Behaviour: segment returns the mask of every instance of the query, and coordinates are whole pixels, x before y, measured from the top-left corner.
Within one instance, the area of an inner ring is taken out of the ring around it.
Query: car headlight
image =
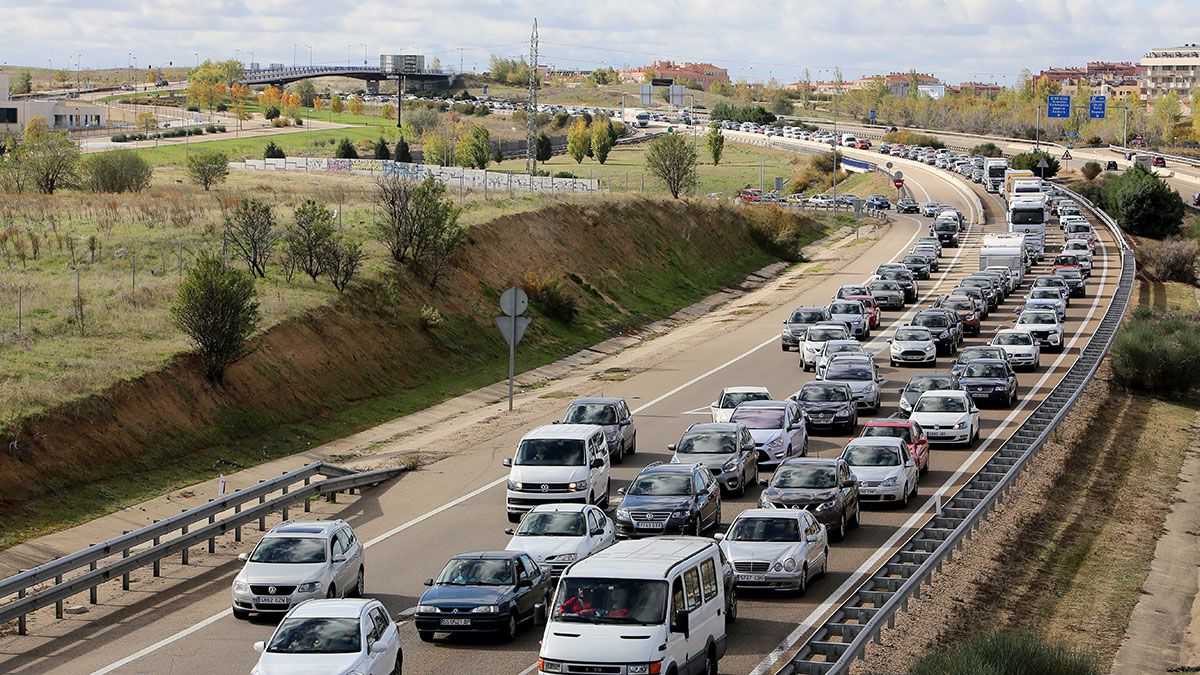
[[[236,592],[246,593],[250,591],[249,584],[244,581],[235,579],[233,583],[233,590]]]
[[[615,512],[616,518],[623,520],[630,520],[630,515],[628,509],[622,508],[618,508]]]
[[[767,445],[768,448],[776,449],[782,447],[783,443],[783,437],[777,437],[770,441]]]
[[[760,496],[760,500],[759,507],[762,508],[774,509],[778,507],[765,496]]]
[[[650,675],[661,671],[662,660],[649,663],[628,665],[626,672],[630,675]]]
[[[588,485],[587,479],[581,481],[573,482],[568,484],[568,489],[572,491],[582,491],[587,489]]]
[[[1003,385],[998,385],[994,387],[995,392],[996,391],[1007,391],[1007,387]]]
[[[731,459],[724,464],[722,468],[722,472],[731,472],[737,469],[738,464],[736,459]]]
[[[683,509],[673,511],[672,516],[674,518],[681,519],[685,519],[689,517],[691,511]]]
[[[906,399],[902,397],[900,400],[899,405],[900,409],[905,410],[912,411],[912,404]]]
[[[865,388],[864,390],[866,393],[870,393],[875,391],[876,387],[877,386],[873,383],[869,383]]]
[[[572,553],[567,553],[554,556],[550,556],[546,559],[550,560],[554,560],[560,562],[570,562],[575,560],[578,554]]]
[[[784,560],[782,564],[783,569],[790,572],[796,568],[796,564],[794,559],[789,557]]]
[[[773,567],[773,570],[777,572],[782,570],[782,565],[780,562],[776,562]]]
[[[302,584],[297,587],[296,591],[302,593],[307,593],[316,591],[320,582],[308,582]]]
[[[436,613],[440,612],[439,607],[430,605],[418,605],[417,609],[418,613]]]
[[[939,338],[945,339],[949,336],[949,332],[944,330],[940,333],[939,334]]]
[[[819,504],[816,508],[817,511],[827,511],[831,510],[837,506],[837,500],[833,499]]]
[[[509,480],[507,484],[507,489],[514,491],[518,491],[522,489],[523,485],[522,483]]]
[[[850,411],[847,407],[842,407],[835,413],[835,417],[847,417],[850,415]]]
[[[500,609],[497,605],[485,605],[483,606],[479,606],[472,609],[470,613],[499,613]]]
[[[935,345],[931,344],[927,344],[924,348],[924,351],[927,352],[935,351],[936,349]]]
[[[968,421],[964,420],[959,422],[952,427],[955,429],[965,429],[967,425],[967,422]]]
[[[898,478],[894,476],[888,478],[881,482],[881,487],[893,487],[898,485]]]

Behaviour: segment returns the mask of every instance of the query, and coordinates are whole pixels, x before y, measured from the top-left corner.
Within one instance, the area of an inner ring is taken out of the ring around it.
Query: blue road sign
[[[1078,137],[1079,133],[1075,131],[1067,131],[1065,135],[1069,137]]]
[[[877,110],[873,109],[869,109],[869,118],[872,123],[876,121],[877,119]]]
[[[487,96],[489,90],[488,85],[484,84],[482,88],[482,93]]]
[[[1100,95],[1094,95],[1090,97],[1089,116],[1092,119],[1104,119],[1106,116],[1106,96]]]
[[[1068,95],[1051,95],[1047,97],[1047,118],[1061,118],[1065,119],[1070,117],[1071,97]]]

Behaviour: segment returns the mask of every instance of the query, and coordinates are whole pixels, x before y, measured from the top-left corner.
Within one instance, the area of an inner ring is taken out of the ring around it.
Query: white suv
[[[510,522],[519,522],[523,514],[542,504],[553,503],[575,503],[596,504],[607,509],[611,489],[609,450],[603,428],[593,424],[551,424],[536,428],[523,437],[513,458],[503,460],[503,465],[510,468],[506,497],[507,514]]]
[[[267,532],[251,553],[237,556],[246,563],[232,583],[232,607],[235,618],[246,619],[253,613],[284,613],[300,602],[315,598],[331,598],[363,595],[365,577],[364,548],[349,525],[341,520],[303,522],[286,521]]]

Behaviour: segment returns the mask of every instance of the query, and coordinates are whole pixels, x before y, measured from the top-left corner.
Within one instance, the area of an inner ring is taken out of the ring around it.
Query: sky
[[[934,74],[951,83],[976,79],[1011,84],[1022,70],[1082,64],[1089,60],[1136,60],[1149,49],[1200,42],[1200,0],[838,0],[834,2],[745,2],[734,0],[605,0],[598,2],[495,0],[408,0],[404,2],[317,0],[87,0],[5,0],[0,27],[0,64],[9,65],[98,68],[194,64],[196,60],[237,58],[265,63],[346,63],[349,59],[377,64],[380,53],[420,53],[440,58],[444,67],[457,68],[461,57],[464,70],[485,70],[491,54],[513,57],[528,53],[531,24],[538,18],[541,62],[565,68],[640,66],[658,58],[711,62],[752,81],[803,79],[806,66],[813,80],[831,80],[837,66],[847,81],[870,73],[915,70]]]

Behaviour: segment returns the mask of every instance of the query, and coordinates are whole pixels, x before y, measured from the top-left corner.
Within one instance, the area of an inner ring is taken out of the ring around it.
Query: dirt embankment
[[[227,471],[307,447],[500,379],[506,366],[506,349],[493,323],[499,291],[533,273],[558,275],[579,305],[578,319],[569,324],[541,316],[536,302],[531,311],[536,318],[519,351],[521,367],[533,367],[670,313],[776,260],[751,236],[746,219],[750,209],[625,198],[604,204],[561,204],[540,211],[504,217],[469,230],[469,240],[436,292],[406,273],[360,288],[339,302],[274,327],[256,340],[256,351],[230,369],[222,386],[205,381],[195,357],[182,355],[155,371],[89,398],[28,419],[17,425],[8,452],[0,455],[0,474],[8,479],[0,501],[0,528],[19,528],[69,511],[63,501],[90,501],[92,511],[103,510],[108,503],[153,494],[202,472]],[[424,307],[436,307],[445,320],[432,329],[420,318]],[[798,222],[810,241],[821,235],[820,226],[812,221]]]

